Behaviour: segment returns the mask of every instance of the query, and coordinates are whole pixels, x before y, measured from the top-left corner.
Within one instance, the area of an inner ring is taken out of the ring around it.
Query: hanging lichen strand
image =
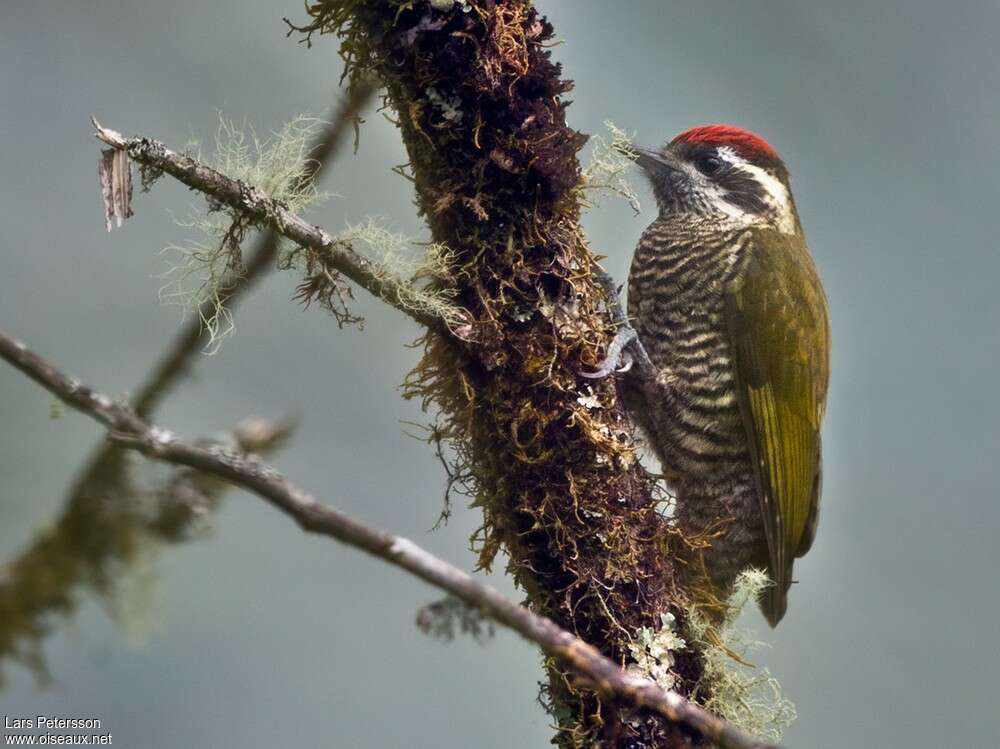
[[[422,362],[407,381],[407,394],[420,398],[439,415],[431,437],[456,455],[449,472],[453,485],[471,493],[485,520],[474,540],[485,568],[501,548],[509,554],[509,569],[531,605],[624,664],[629,662],[629,645],[643,627],[660,630],[663,613],[683,617],[669,552],[669,526],[661,517],[653,481],[637,464],[631,424],[617,400],[613,382],[589,383],[577,375],[599,362],[610,333],[599,286],[591,279],[594,262],[579,225],[581,175],[577,155],[586,137],[566,126],[564,95],[572,88],[550,56],[553,27],[526,1],[325,0],[307,7],[311,20],[299,32],[340,34],[348,81],[374,70],[384,82],[407,148],[419,206],[436,241],[450,247],[450,276],[439,281],[453,286],[470,319],[449,340],[429,333]],[[557,742],[564,746],[668,747],[688,745],[679,729],[619,707],[601,704],[593,693],[548,662],[550,683],[543,694],[558,722]],[[674,660],[675,688],[685,693],[698,678],[698,659],[681,651]]]

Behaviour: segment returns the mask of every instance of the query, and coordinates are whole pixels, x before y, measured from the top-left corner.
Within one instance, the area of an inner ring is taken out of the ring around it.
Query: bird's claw
[[[624,373],[629,371],[634,363],[632,355],[624,349],[632,343],[638,341],[638,335],[634,328],[626,325],[619,329],[608,347],[606,356],[595,371],[589,372],[580,372],[580,376],[589,379],[603,379],[615,373]]]
[[[605,359],[597,370],[591,372],[583,371],[579,373],[581,377],[597,380],[606,378],[614,374],[623,374],[628,372],[632,369],[634,362],[632,357],[628,352],[624,352],[619,356],[619,361],[615,362]]]

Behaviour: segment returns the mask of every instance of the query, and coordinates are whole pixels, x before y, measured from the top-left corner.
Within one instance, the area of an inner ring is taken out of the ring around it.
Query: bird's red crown
[[[779,159],[778,155],[774,148],[760,136],[750,131],[735,126],[723,124],[712,124],[692,128],[678,135],[674,140],[691,144],[705,144],[731,147],[739,153],[749,157],[756,156],[772,159]]]

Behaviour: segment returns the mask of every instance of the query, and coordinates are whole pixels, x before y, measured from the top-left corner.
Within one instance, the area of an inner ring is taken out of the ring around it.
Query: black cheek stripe
[[[764,187],[754,178],[734,170],[720,178],[719,184],[726,192],[726,200],[747,213],[764,214],[769,208],[766,198],[767,193]]]

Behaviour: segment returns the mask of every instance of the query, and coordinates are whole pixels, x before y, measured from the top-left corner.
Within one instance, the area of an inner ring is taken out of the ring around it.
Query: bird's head
[[[735,126],[714,124],[688,129],[659,149],[632,146],[637,162],[651,181],[661,216],[695,215],[747,226],[766,226],[787,233],[799,233],[801,229],[790,187],[788,171],[775,150],[760,136]]]

